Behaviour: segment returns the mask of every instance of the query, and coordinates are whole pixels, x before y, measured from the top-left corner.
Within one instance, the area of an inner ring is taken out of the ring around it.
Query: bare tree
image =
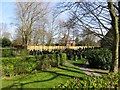
[[[47,9],[48,5],[44,5],[48,3],[40,2],[23,2],[25,3],[21,2],[17,2],[16,5],[16,17],[17,23],[16,25],[18,29],[16,30],[19,30],[19,34],[21,35],[22,40],[22,44],[26,46],[26,45],[31,44],[31,40],[32,36],[31,36],[34,30],[35,30],[34,27],[34,26],[37,22],[38,21],[42,18],[48,13]]]
[[[0,23],[0,27],[1,37],[0,38],[4,38],[3,37],[10,39],[11,38],[11,34],[12,33],[8,32],[8,27],[6,23]]]
[[[112,61],[113,63],[111,67],[111,71],[116,73],[117,71],[118,73],[118,67],[119,55],[118,51],[119,53],[119,27],[118,20],[120,20],[120,16],[118,12],[120,12],[120,2],[115,2],[115,3],[111,1],[109,2],[103,2],[105,3],[99,2],[76,2],[74,3],[70,2],[66,3],[62,3],[59,7],[63,9],[61,12],[63,12],[67,10],[69,10],[71,15],[72,20],[76,21],[76,23],[81,29],[86,28],[89,32],[89,34],[93,34],[99,36],[97,37],[103,38],[105,34],[104,32],[113,31],[113,32],[112,36],[113,36],[113,40],[111,40],[112,44],[112,51],[113,53],[112,58],[113,56]],[[107,37],[107,38],[111,38],[111,37]]]
[[[112,61],[113,65],[111,67],[111,71],[114,72],[118,72],[118,68],[119,54],[119,36],[120,38],[119,33],[119,21],[118,21],[120,17],[118,17],[117,12],[116,13],[114,5],[112,1],[112,0],[109,1],[111,2],[108,2],[108,7],[112,21],[111,21],[113,32],[113,43],[112,50],[113,48],[112,53],[113,57],[112,55],[113,60]]]

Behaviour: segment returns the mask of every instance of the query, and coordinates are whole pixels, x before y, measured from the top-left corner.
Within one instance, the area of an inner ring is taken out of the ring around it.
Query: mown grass
[[[77,61],[73,60],[67,60],[69,63],[74,64],[74,63],[79,64],[84,64],[88,61],[86,59],[82,58],[80,59],[75,60]]]
[[[45,71],[38,72],[34,72],[29,74],[16,76],[7,78],[4,78],[2,81],[2,88],[23,88],[21,89],[26,88],[53,88],[61,83],[65,83],[68,80],[72,80],[77,77],[78,78],[82,79],[81,80],[86,77],[88,76],[85,74],[77,68],[73,66],[71,66],[68,62],[67,64],[63,66],[59,66],[58,68],[51,68]]]

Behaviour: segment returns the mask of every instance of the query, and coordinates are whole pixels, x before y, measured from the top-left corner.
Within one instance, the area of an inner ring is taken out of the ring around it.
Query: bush
[[[67,59],[69,60],[73,60],[73,50],[71,49],[66,49]]]
[[[60,53],[60,65],[64,65],[65,64],[66,58],[67,58],[65,53]]]
[[[9,76],[13,74],[14,72],[15,74],[15,67],[16,69],[15,65],[18,63],[16,62],[21,63],[20,60],[21,62],[22,58],[17,58],[19,57],[15,58],[4,58],[0,59],[2,60],[2,70],[4,75]]]
[[[51,66],[49,58],[47,54],[43,54],[43,55],[36,56],[37,58],[37,64],[36,69],[39,70],[46,70],[51,67]]]
[[[111,73],[107,75],[103,75],[102,77],[95,76],[91,76],[84,78],[86,79],[81,80],[78,78],[73,79],[75,80],[70,80],[68,81],[64,84],[61,83],[61,84],[55,87],[56,88],[67,88],[65,89],[70,88],[70,89],[81,88],[93,88],[91,89],[100,88],[118,88],[119,84],[118,86],[118,82],[120,75],[120,73],[114,74]]]
[[[53,67],[57,67],[57,65],[56,54],[47,54],[49,55],[50,65]]]
[[[110,69],[110,67],[112,63],[112,55],[111,51],[110,51],[107,49],[91,49],[93,50],[89,50],[86,52],[86,56],[88,60],[90,67],[95,68],[106,69]]]
[[[22,56],[27,56],[28,54],[28,50],[24,49],[20,49],[12,48],[1,48],[2,52],[2,57],[9,57]]]
[[[16,54],[16,56],[25,56],[29,55],[29,51],[26,49],[17,49]]]
[[[2,46],[4,47],[12,45],[11,44],[11,43],[10,39],[4,37],[2,40]]]
[[[3,74],[6,75],[10,76],[11,75],[16,74],[29,73],[33,71],[34,69],[35,71],[36,66],[36,62],[35,57],[27,56],[28,57],[23,57],[9,58],[4,58],[0,59],[2,60],[2,66]],[[30,59],[33,58],[35,59]]]
[[[56,56],[57,68],[60,64],[60,55],[58,54],[56,54]]]
[[[48,55],[47,54],[43,54],[45,55],[42,55],[42,59],[41,62],[42,62],[41,66],[41,70],[46,70],[51,67]]]
[[[66,57],[66,56],[65,54],[61,54],[61,59],[59,54],[42,54],[44,55],[32,56],[33,55],[18,57],[16,57],[12,58],[14,57],[8,58],[1,58],[2,62],[3,69],[4,75],[8,75],[8,76],[16,74],[15,75],[17,74],[30,73],[34,70],[46,70],[52,66],[58,67],[60,64],[60,62],[63,66],[64,62],[64,61]],[[62,62],[59,61],[62,60]]]
[[[45,70],[51,67],[51,66],[54,67],[58,67],[59,65],[63,65],[66,59],[66,54],[64,53],[60,54],[45,54],[36,56],[37,60],[37,70]]]
[[[1,48],[2,50],[2,57],[15,57],[16,53],[16,49],[14,48]]]

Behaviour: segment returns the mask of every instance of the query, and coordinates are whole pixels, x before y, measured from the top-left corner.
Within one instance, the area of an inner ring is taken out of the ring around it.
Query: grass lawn
[[[86,59],[82,58],[80,59],[76,60],[78,61],[72,60],[67,60],[69,63],[74,64],[83,64],[83,65],[88,61]]]
[[[2,81],[2,88],[10,88],[8,89],[13,88],[52,88],[60,84],[61,83],[67,82],[66,81],[71,79],[72,80],[76,77],[80,78],[81,80],[86,77],[88,76],[85,74],[77,68],[73,66],[72,66],[67,63],[66,65],[58,67],[59,68],[51,68],[45,71],[31,73],[31,74],[24,75],[14,76],[15,77],[4,78]],[[73,61],[68,61],[71,62]],[[76,61],[79,62],[81,61]]]

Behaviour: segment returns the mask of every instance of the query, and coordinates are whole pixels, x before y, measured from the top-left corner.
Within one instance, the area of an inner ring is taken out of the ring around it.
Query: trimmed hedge
[[[64,65],[67,58],[66,54],[64,53],[60,53],[60,65]]]
[[[46,54],[42,55],[36,56],[37,57],[37,61],[36,66],[37,64],[36,69],[39,70],[46,70],[51,67],[48,55]]]
[[[112,54],[110,50],[102,48],[103,49],[94,49],[86,51],[85,56],[86,54],[86,57],[88,60],[90,67],[95,68],[106,69],[110,69],[110,67],[112,63]]]
[[[12,48],[0,48],[2,52],[2,57],[10,57],[21,56],[25,56],[29,55],[29,54],[28,50],[24,49],[20,49]]]
[[[2,59],[2,67],[3,75],[9,76],[14,75],[26,73],[30,73],[34,70],[47,70],[49,68],[54,67],[58,67],[60,64],[63,65],[66,59],[65,60],[66,55],[65,54],[61,54],[63,56],[61,57],[60,58],[60,54],[43,54],[44,55],[32,56],[28,56],[18,57],[4,58],[0,58],[1,61]],[[63,61],[60,61],[61,60]]]
[[[0,48],[2,52],[2,57],[15,57],[16,49],[14,48]]]
[[[25,73],[29,73],[33,71],[36,67],[36,63],[35,59],[29,59],[29,60],[25,58],[27,57],[17,57],[15,58],[1,58],[2,62],[2,68],[3,74],[7,76],[19,74]],[[36,58],[34,56],[31,58]]]

